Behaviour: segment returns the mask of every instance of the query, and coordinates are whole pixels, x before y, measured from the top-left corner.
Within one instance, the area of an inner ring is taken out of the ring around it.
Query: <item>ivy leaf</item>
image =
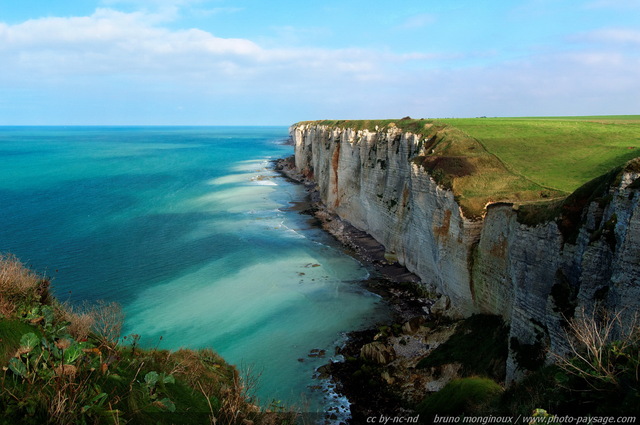
[[[151,388],[153,388],[157,382],[159,376],[157,372],[153,371],[151,371],[145,375],[145,381],[147,385]]]
[[[159,401],[167,410],[171,412],[175,412],[176,411],[176,407],[174,403],[168,398],[165,398]]]
[[[70,347],[65,350],[64,351],[64,356],[63,354],[64,361],[67,365],[72,363],[79,358],[82,353],[82,349],[79,345],[74,343]]]
[[[27,373],[27,368],[25,364],[20,359],[13,357],[9,362],[9,369],[15,374],[24,377]]]
[[[44,317],[46,326],[47,325],[51,325],[53,323],[54,317],[54,312],[52,307],[45,305],[44,304],[41,308],[41,313]]]
[[[173,375],[169,374],[170,375],[165,375],[163,378],[163,383],[166,384],[170,383],[171,384],[175,384],[175,379]]]
[[[20,342],[21,346],[23,346],[31,350],[37,346],[38,346],[40,340],[36,334],[32,332],[22,335]]]

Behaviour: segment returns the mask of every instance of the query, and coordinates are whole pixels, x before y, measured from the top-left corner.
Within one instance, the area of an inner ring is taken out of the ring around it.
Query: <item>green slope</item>
[[[509,118],[461,119],[441,120],[443,122],[456,127],[477,140],[500,159],[510,171],[520,174],[541,185],[567,192],[572,192],[586,182],[601,175],[635,157],[640,156],[640,116],[622,116],[614,117]]]

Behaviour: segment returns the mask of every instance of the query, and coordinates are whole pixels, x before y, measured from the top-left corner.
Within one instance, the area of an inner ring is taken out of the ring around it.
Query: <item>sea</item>
[[[0,252],[14,254],[30,268],[51,278],[53,292],[59,299],[76,305],[101,300],[120,303],[126,314],[124,335],[140,335],[142,346],[167,349],[211,347],[257,384],[255,394],[263,405],[291,406],[306,411],[344,410],[345,401],[335,394],[330,384],[314,377],[316,368],[330,361],[347,333],[386,319],[389,313],[383,301],[358,285],[371,271],[346,253],[335,241],[292,207],[305,198],[305,188],[274,173],[272,160],[293,154],[293,148],[285,143],[288,136],[287,127],[220,127],[0,127]]]

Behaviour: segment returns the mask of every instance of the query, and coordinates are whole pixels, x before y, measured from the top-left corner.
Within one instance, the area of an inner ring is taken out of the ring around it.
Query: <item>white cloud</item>
[[[589,32],[576,37],[577,40],[582,40],[591,42],[623,44],[640,44],[640,30],[624,28],[607,28]]]
[[[415,87],[423,83],[425,97],[414,96],[413,100],[424,109],[423,113],[408,111],[411,116],[511,116],[556,115],[625,114],[640,114],[640,100],[636,97],[640,89],[640,81],[636,77],[636,70],[640,68],[640,59],[627,57],[618,53],[602,51],[593,51],[569,54],[547,54],[514,61],[500,63],[496,66],[465,68],[447,71],[437,70],[426,75],[423,79],[409,78],[406,84]]]
[[[430,14],[418,14],[420,15],[415,15],[408,18],[400,25],[400,28],[407,29],[413,29],[422,28],[429,25],[433,24],[436,20],[435,16]]]
[[[201,17],[207,17],[215,15],[224,14],[230,14],[240,12],[245,10],[244,8],[236,7],[214,7],[212,8],[194,8],[190,11],[193,15]]]
[[[308,40],[323,40],[333,35],[332,31],[328,28],[324,27],[318,27],[306,26],[298,27],[290,25],[285,26],[271,26],[269,28],[274,35],[274,37],[267,38],[263,36],[261,39],[269,45],[277,46],[278,45],[285,45],[292,46],[299,45]]]
[[[216,6],[220,0],[101,0],[99,3],[110,8],[114,7],[118,9],[140,11],[153,17],[156,22],[172,22],[180,18],[186,14],[202,17],[210,16],[221,13],[228,13],[242,10],[241,8],[223,7]],[[214,2],[216,5],[209,5]]]
[[[101,3],[108,6],[117,5],[132,5],[138,8],[176,8],[204,3],[208,0],[102,0]]]
[[[223,78],[229,84],[246,84],[250,78],[272,78],[271,85],[290,78],[303,82],[333,79],[335,81],[375,79],[394,61],[428,60],[430,56],[422,54],[397,55],[358,49],[325,49],[309,48],[283,49],[279,48],[267,49],[248,39],[217,37],[208,32],[197,29],[171,30],[160,25],[155,15],[140,12],[125,13],[108,9],[98,9],[92,16],[64,18],[41,18],[14,25],[0,24],[0,77],[10,75],[32,80],[64,77],[72,79],[76,76],[104,75],[143,78],[148,80],[161,79],[190,83]]]
[[[27,21],[21,24],[10,26],[0,24],[0,82],[44,85],[48,83],[74,85],[82,78],[95,86],[106,86],[116,79],[119,83],[120,90],[127,90],[127,85],[170,83],[174,85],[215,85],[223,81],[239,82],[247,78],[260,67],[261,62],[269,60],[269,53],[250,40],[216,37],[202,30],[192,29],[174,31],[158,26],[154,16],[140,13],[124,13],[106,9],[99,9],[91,17],[47,18]]]
[[[0,23],[0,110],[5,114],[23,110],[23,123],[38,114],[46,117],[53,110],[60,115],[59,123],[66,123],[83,114],[93,120],[104,116],[112,122],[136,122],[142,109],[149,111],[145,123],[153,123],[183,105],[181,123],[209,123],[213,116],[264,117],[262,123],[331,117],[348,119],[392,116],[436,117],[449,116],[571,114],[640,112],[636,93],[640,92],[640,81],[635,77],[640,66],[636,46],[640,36],[637,31],[626,29],[605,29],[580,35],[573,40],[589,42],[588,51],[575,48],[568,53],[553,52],[509,62],[494,52],[459,53],[401,52],[360,49],[324,49],[305,46],[294,48],[269,47],[248,39],[218,37],[200,29],[171,29],[165,26],[162,15],[144,12],[126,13],[104,8],[84,17],[35,19],[14,25]],[[625,47],[631,44],[630,49],[612,49],[611,43]],[[489,55],[490,60],[475,60]]]

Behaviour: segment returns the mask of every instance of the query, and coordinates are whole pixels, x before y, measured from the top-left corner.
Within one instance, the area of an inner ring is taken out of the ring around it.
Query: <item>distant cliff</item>
[[[391,126],[375,130],[360,129],[309,122],[294,124],[290,130],[295,146],[295,165],[298,171],[317,183],[322,200],[328,209],[356,227],[369,233],[385,247],[387,252],[428,284],[434,284],[444,297],[440,305],[450,305],[448,315],[457,316],[485,313],[500,315],[510,323],[510,358],[508,364],[508,379],[515,379],[521,370],[518,360],[524,351],[543,360],[548,346],[552,352],[564,352],[566,320],[582,308],[591,309],[597,301],[614,310],[624,309],[629,314],[640,310],[640,160],[636,159],[579,189],[568,198],[545,205],[515,205],[509,202],[489,203],[481,216],[467,217],[454,193],[435,173],[416,160],[429,154],[424,136]]]

